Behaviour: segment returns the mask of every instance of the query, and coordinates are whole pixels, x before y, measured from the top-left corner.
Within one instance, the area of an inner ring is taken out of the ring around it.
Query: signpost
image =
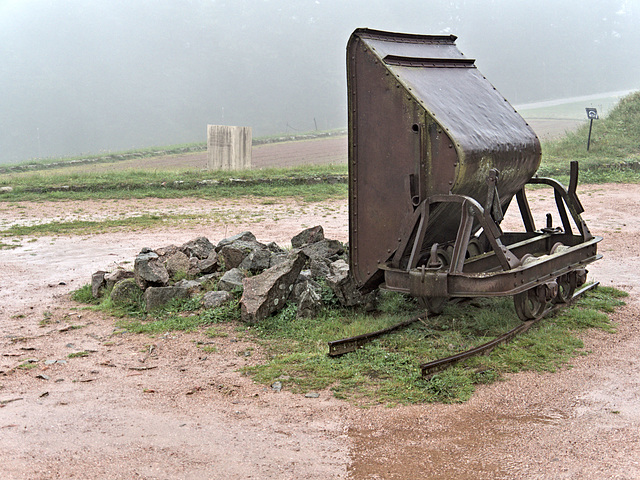
[[[587,151],[589,151],[592,128],[593,120],[599,118],[598,116],[597,109],[595,108],[591,108],[587,107],[586,110],[587,116],[590,121],[589,133],[588,136]]]

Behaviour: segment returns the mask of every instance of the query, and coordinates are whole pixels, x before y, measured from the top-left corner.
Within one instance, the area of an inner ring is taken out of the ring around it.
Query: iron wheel
[[[546,306],[546,302],[541,300],[539,295],[538,288],[533,288],[524,292],[514,295],[514,304],[517,315],[523,321],[529,321],[540,317],[544,311]]]

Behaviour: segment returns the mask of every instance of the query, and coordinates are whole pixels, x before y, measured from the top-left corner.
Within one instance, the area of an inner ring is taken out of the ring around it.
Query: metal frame
[[[572,163],[570,189],[566,189],[557,181],[549,178],[533,177],[528,184],[547,184],[553,188],[557,208],[563,228],[554,228],[550,225],[537,231],[524,188],[517,195],[517,201],[526,232],[504,233],[489,211],[472,198],[462,195],[435,195],[426,199],[417,208],[404,230],[405,238],[390,261],[381,266],[385,276],[385,289],[407,293],[417,297],[434,298],[517,295],[553,281],[561,276],[583,269],[588,264],[602,257],[597,252],[596,244],[601,241],[601,237],[593,237],[580,215],[584,210],[575,193],[578,172],[577,163]],[[459,228],[448,265],[442,265],[433,257],[438,245],[432,246],[430,260],[419,265],[430,209],[441,203],[457,203],[461,205]],[[466,256],[476,221],[480,226],[490,248],[487,252],[470,258]],[[578,234],[573,233],[569,214],[578,228]],[[567,247],[558,251],[551,251],[558,242]],[[407,266],[402,266],[402,260],[408,254]]]

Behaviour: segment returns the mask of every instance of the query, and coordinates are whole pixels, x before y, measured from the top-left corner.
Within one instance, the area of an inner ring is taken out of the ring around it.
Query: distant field
[[[347,164],[348,150],[347,136],[339,136],[297,141],[292,141],[259,145],[252,147],[252,164],[254,169],[270,168],[275,167],[284,168],[305,165]],[[109,163],[99,163],[60,168],[54,170],[58,174],[79,172],[89,170],[93,172],[106,172],[131,169],[156,170],[206,169],[206,152],[192,153],[133,159]],[[529,118],[525,117],[541,139],[555,138],[578,127],[583,121],[573,119],[551,118]]]

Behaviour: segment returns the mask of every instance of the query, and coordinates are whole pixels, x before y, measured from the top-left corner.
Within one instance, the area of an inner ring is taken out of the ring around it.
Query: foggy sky
[[[205,140],[207,123],[252,126],[254,136],[281,133],[346,127],[345,46],[351,32],[358,27],[426,34],[452,33],[458,36],[457,46],[469,57],[477,59],[478,68],[512,104],[640,87],[640,4],[632,0],[475,0],[441,1],[419,0],[39,0],[0,0],[0,163],[66,155],[75,155]]]

